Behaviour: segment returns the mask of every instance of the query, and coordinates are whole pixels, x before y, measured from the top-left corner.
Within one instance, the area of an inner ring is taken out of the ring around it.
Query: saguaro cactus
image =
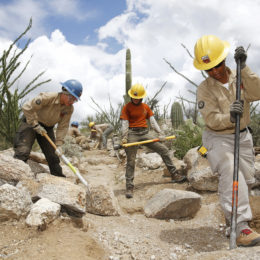
[[[131,61],[131,54],[130,49],[127,49],[126,52],[126,63],[125,80],[125,91],[124,100],[125,104],[129,102],[130,101],[130,97],[128,95],[128,91],[131,87],[132,83],[132,78]]]
[[[182,108],[180,104],[181,103],[175,102],[172,104],[171,111],[171,118],[172,126],[175,130],[176,129],[181,125],[182,125],[184,121],[183,117],[183,113]]]

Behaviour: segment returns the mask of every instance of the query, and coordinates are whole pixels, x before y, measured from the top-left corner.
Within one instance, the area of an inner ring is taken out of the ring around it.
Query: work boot
[[[175,170],[175,171],[171,173],[171,182],[174,183],[181,183],[185,181],[186,181],[187,177],[186,179],[186,176],[180,174],[178,170]]]
[[[133,188],[128,188],[127,187],[126,192],[125,194],[126,198],[131,199],[129,198],[133,198]]]
[[[243,229],[240,234],[236,241],[237,245],[237,246],[241,246],[248,247],[253,246],[260,245],[260,234],[248,228],[247,229]]]

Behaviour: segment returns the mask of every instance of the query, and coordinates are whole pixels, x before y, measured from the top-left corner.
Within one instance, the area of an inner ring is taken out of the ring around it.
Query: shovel
[[[56,153],[63,161],[72,171],[86,187],[87,189],[88,194],[90,195],[90,193],[89,186],[87,182],[76,169],[70,162],[59,150],[55,144],[50,138],[47,133],[43,134],[43,135],[49,142],[55,150]]]
[[[154,139],[152,139],[143,141],[128,143],[120,145],[121,144],[114,145],[114,149],[117,150],[121,148],[126,148],[132,146],[145,144],[154,142],[158,142],[161,140],[158,138]],[[172,135],[174,136],[169,136],[165,138],[166,140],[175,139],[176,139],[176,136]]]

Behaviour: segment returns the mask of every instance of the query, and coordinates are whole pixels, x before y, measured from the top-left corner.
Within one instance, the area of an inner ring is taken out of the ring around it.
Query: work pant
[[[226,219],[230,224],[231,222],[233,181],[234,165],[234,146],[235,134],[217,134],[211,131],[204,131],[203,136],[203,145],[208,149],[208,153],[207,157],[211,166],[213,173],[218,172],[219,176],[219,184],[218,189],[221,207],[222,207]],[[247,130],[240,133],[240,152],[239,156],[238,191],[237,221],[237,235],[239,235],[242,229],[248,228],[248,221],[252,219],[252,214],[249,202],[249,198],[248,185],[249,185],[255,182],[254,173],[255,175],[253,143],[251,133]]]
[[[45,156],[49,166],[50,172],[53,175],[59,176],[63,176],[62,169],[59,163],[60,163],[59,157],[55,154],[55,150],[50,144],[45,137],[38,134],[34,131],[32,127],[23,120],[15,136],[14,141],[14,152],[15,150],[14,158],[22,160],[26,162],[29,158],[30,153],[35,140],[36,138],[41,149]],[[53,127],[47,127],[42,124],[40,124],[44,127],[52,141],[55,142],[55,137]]]
[[[107,146],[107,140],[108,136],[112,133],[113,129],[113,126],[110,124],[103,133],[102,136],[102,140],[103,148],[105,148],[106,150]]]
[[[134,178],[135,161],[137,152],[138,146],[133,146],[125,148],[125,149],[127,160],[125,178],[126,176],[126,188],[129,189],[133,188],[134,186],[133,182]],[[166,146],[159,142],[151,142],[153,143],[143,144],[152,150],[160,155],[167,168],[172,175],[176,169],[170,157],[168,148]],[[129,129],[128,136],[128,143],[142,141],[153,139],[155,138],[155,137],[148,133],[148,129],[144,129],[136,130]]]

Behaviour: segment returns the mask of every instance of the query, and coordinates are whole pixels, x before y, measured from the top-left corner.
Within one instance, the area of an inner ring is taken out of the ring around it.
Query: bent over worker
[[[248,128],[250,121],[250,102],[260,100],[260,79],[246,64],[247,55],[243,47],[236,48],[234,58],[241,61],[241,101],[236,101],[236,72],[231,70],[226,65],[226,58],[229,52],[230,44],[213,35],[207,35],[200,38],[197,42],[194,49],[194,65],[197,69],[206,71],[208,77],[199,86],[197,92],[198,108],[205,121],[206,129],[203,133],[203,145],[207,148],[208,152],[207,157],[213,172],[218,172],[219,176],[219,184],[218,189],[220,202],[228,225],[231,221],[232,203],[232,188],[234,168],[234,155],[235,127],[236,115],[240,114],[240,140],[239,177],[237,215],[237,238],[236,242],[238,246],[252,246],[260,244],[260,235],[249,228],[248,223],[252,218],[252,214],[249,202],[248,186],[255,182],[254,173],[255,175],[253,145],[252,136]]]
[[[107,149],[107,142],[108,136],[112,133],[114,128],[113,127],[112,125],[108,123],[100,124],[96,125],[95,122],[90,122],[89,124],[89,128],[90,126],[92,132],[95,132],[96,130],[96,135],[97,141],[96,148],[100,148]]]
[[[41,149],[45,156],[49,166],[50,172],[53,175],[64,177],[60,163],[59,157],[55,153],[54,149],[48,141],[43,135],[47,133],[48,135],[56,145],[58,147],[62,145],[68,129],[71,116],[73,112],[73,103],[78,101],[82,93],[82,86],[79,81],[72,79],[61,83],[62,87],[62,91],[59,93],[49,92],[41,93],[30,101],[25,103],[22,108],[24,115],[20,126],[14,138],[14,152],[15,150],[14,158],[22,160],[26,162],[28,158],[35,140],[36,139]],[[57,123],[56,138],[53,128]]]
[[[160,141],[166,141],[165,136],[162,132],[153,115],[154,115],[148,104],[142,103],[142,99],[146,96],[146,92],[144,88],[141,84],[134,84],[128,92],[128,94],[131,98],[131,102],[130,102],[123,107],[120,118],[122,125],[122,143],[128,143],[142,141],[151,139],[155,139],[149,132],[148,127],[147,120],[149,120],[152,128],[159,134]],[[145,145],[160,155],[166,166],[171,175],[173,182],[181,182],[185,180],[185,177],[179,174],[176,169],[170,157],[168,149],[166,146],[159,142],[145,144]],[[127,158],[126,171],[125,178],[126,176],[126,198],[132,198],[133,194],[134,182],[133,184],[134,176],[135,162],[137,150],[137,146],[133,146],[125,148]]]

